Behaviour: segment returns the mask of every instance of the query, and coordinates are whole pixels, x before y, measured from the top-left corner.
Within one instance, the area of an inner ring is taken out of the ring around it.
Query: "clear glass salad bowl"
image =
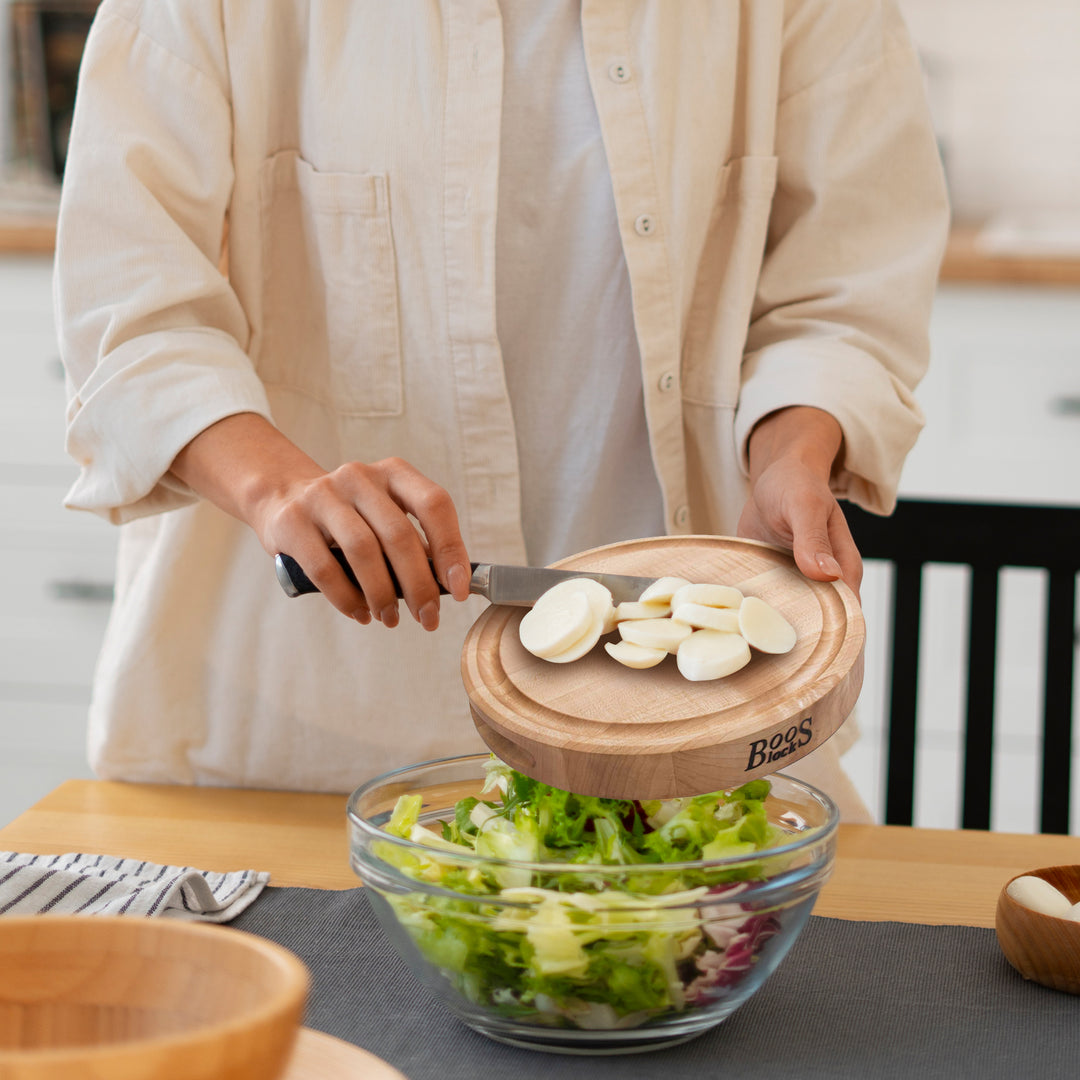
[[[766,982],[802,930],[833,865],[838,812],[834,802],[813,787],[783,775],[757,780],[730,794],[651,802],[621,802],[572,795],[532,781],[485,753],[418,764],[379,776],[354,791],[347,804],[352,867],[367,888],[378,919],[416,977],[463,1022],[492,1039],[532,1049],[579,1054],[622,1053],[654,1049],[688,1040],[723,1021]]]

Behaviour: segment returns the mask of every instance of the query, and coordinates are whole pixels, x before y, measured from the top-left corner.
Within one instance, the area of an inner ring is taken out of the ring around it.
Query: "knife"
[[[532,606],[539,597],[555,584],[568,579],[586,577],[596,580],[611,591],[614,603],[637,600],[643,591],[657,579],[652,577],[639,577],[584,571],[555,570],[546,568],[477,563],[471,563],[470,593],[486,597],[491,603],[518,606]],[[293,597],[319,591],[292,557],[284,553],[276,555],[275,566],[277,578],[286,595]],[[332,553],[352,583],[359,588],[359,584],[341,549],[331,548]],[[388,562],[387,566],[398,598],[402,596],[400,586]],[[445,595],[448,591],[440,585],[440,593]]]

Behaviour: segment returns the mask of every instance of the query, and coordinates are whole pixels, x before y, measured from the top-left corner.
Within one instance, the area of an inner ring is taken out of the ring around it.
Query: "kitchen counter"
[[[988,253],[981,248],[978,241],[981,230],[979,225],[955,225],[951,231],[940,275],[941,281],[1053,285],[1080,285],[1080,257]]]
[[[73,852],[104,853],[219,871],[251,868],[271,871],[271,885],[343,889],[359,884],[348,863],[344,796],[332,795],[68,780],[0,831],[0,849],[41,854]],[[992,927],[998,891],[1011,876],[1038,867],[1080,862],[1080,838],[881,826],[841,826],[835,873],[820,895],[814,914],[839,918]]]
[[[941,281],[1016,283],[1050,285],[1080,285],[1080,258],[993,255],[980,250],[977,241],[979,226],[957,225],[951,233],[940,275]],[[48,216],[26,217],[0,213],[0,254],[50,253],[54,250],[56,230],[54,218]]]
[[[27,178],[0,177],[0,255],[15,254],[49,254],[54,250],[56,237],[56,222],[59,194],[58,187]]]
[[[52,252],[55,246],[56,226],[55,220],[50,216],[31,217],[0,214],[0,255],[9,254],[47,254]]]

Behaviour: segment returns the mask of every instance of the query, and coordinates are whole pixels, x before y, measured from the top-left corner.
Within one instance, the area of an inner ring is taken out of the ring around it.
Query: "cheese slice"
[[[624,640],[643,647],[653,649],[661,649],[670,653],[675,653],[681,642],[693,632],[688,625],[669,618],[654,618],[641,620],[631,620],[619,623],[618,630]]]
[[[616,623],[636,619],[664,618],[672,612],[668,601],[658,601],[640,602],[626,601],[617,605],[615,611]]]
[[[677,621],[685,623],[696,629],[710,629],[732,633],[739,633],[739,617],[737,609],[713,607],[702,604],[688,602],[681,604],[673,610],[672,617]]]
[[[743,593],[735,587],[708,583],[696,583],[683,586],[672,595],[671,602],[672,610],[686,603],[694,603],[717,608],[739,608],[743,599]]]
[[[610,591],[594,579],[582,577],[562,581],[541,595],[519,623],[519,638],[526,649],[540,658],[562,664],[578,658],[594,647],[601,635],[613,628],[615,609]]]
[[[542,659],[550,659],[580,641],[593,626],[595,618],[589,599],[583,591],[563,590],[560,594],[546,599],[543,595],[531,609],[525,613],[519,626],[519,639],[526,650]]]
[[[665,649],[652,649],[633,644],[628,641],[623,640],[618,642],[605,642],[604,647],[605,651],[614,659],[625,666],[636,669],[647,669],[655,666],[664,660],[670,653]]]
[[[662,602],[670,604],[673,593],[678,589],[691,583],[685,579],[675,576],[666,576],[658,579],[645,589],[639,597],[639,602],[645,603]]]
[[[751,657],[750,648],[740,634],[706,629],[694,631],[679,647],[676,656],[677,665],[681,674],[690,681],[707,681],[725,677],[739,670],[749,662]]]
[[[774,654],[788,653],[795,645],[797,636],[794,627],[785,619],[783,615],[764,601],[756,597],[746,597],[739,609],[739,631],[751,646],[763,652]]]

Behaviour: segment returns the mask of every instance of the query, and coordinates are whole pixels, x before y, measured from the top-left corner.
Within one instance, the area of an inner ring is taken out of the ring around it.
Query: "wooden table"
[[[220,871],[250,868],[271,871],[271,885],[341,889],[358,885],[348,863],[344,796],[69,780],[0,831],[0,849],[45,854],[79,851],[111,854]],[[1040,866],[1080,863],[1080,838],[878,826],[841,826],[835,873],[822,892],[814,913],[841,918],[992,927],[998,891],[1010,876]]]

